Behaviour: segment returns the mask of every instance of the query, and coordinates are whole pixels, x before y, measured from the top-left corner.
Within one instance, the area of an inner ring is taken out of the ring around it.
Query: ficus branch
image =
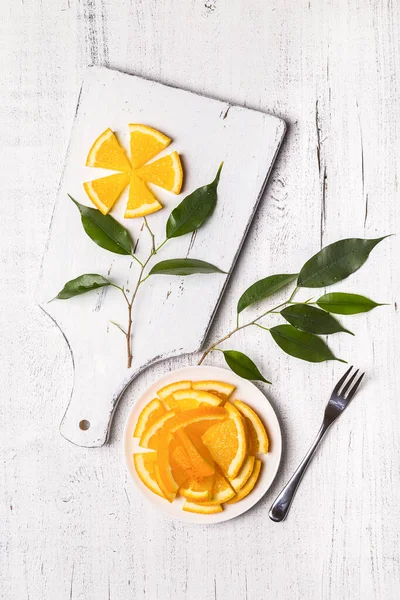
[[[199,360],[198,365],[201,365],[207,356],[213,351],[217,350],[217,346],[218,346],[223,342],[232,337],[237,332],[250,326],[255,326],[268,331],[268,328],[265,327],[258,323],[261,319],[269,314],[273,313],[279,309],[291,303],[294,297],[298,290],[297,285],[288,299],[282,303],[281,303],[276,306],[269,309],[254,319],[245,323],[241,325],[239,323],[239,315],[237,315],[237,324],[235,328],[227,334],[218,340],[213,344],[207,348]]]
[[[138,277],[131,298],[129,299],[123,288],[115,285],[114,286],[121,290],[127,303],[128,309],[128,324],[126,333],[125,333],[127,349],[127,367],[130,368],[132,364],[132,346],[131,342],[132,334],[132,309],[140,287],[148,278],[150,274],[144,275],[145,269],[152,257],[155,256],[168,240],[167,237],[157,248],[155,242],[155,236],[148,223],[146,217],[144,217],[144,224],[150,235],[151,239],[151,249],[145,261],[143,262],[137,258],[133,253],[132,256],[138,263],[140,266]]]

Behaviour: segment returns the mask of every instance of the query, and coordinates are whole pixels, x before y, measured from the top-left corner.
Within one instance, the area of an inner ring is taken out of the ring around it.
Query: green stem
[[[169,238],[167,238],[156,248],[155,249],[154,253],[156,254],[169,240]]]
[[[128,359],[127,363],[129,369],[132,363],[131,341],[132,319],[132,308],[136,298],[140,285],[149,278],[150,274],[143,277],[144,272],[147,265],[151,259],[164,245],[168,241],[167,237],[156,249],[155,244],[155,237],[148,223],[146,217],[144,217],[144,223],[151,237],[151,250],[148,256],[144,262],[140,261],[133,253],[132,256],[140,265],[140,269],[137,281],[130,300],[127,297],[123,288],[119,288],[123,293],[128,305],[128,326],[126,334]]]
[[[254,327],[255,326],[266,331],[270,331],[270,329],[257,323],[254,323]]]
[[[148,274],[141,280],[140,284],[144,283],[150,276],[150,273]]]
[[[299,286],[296,286],[293,291],[288,301],[288,303],[291,303],[293,299],[299,288],[297,287]]]
[[[128,305],[129,305],[129,300],[125,292],[124,288],[112,283],[110,285],[121,291]]]
[[[293,300],[294,297],[298,290],[298,287],[296,286],[288,300],[270,309],[254,319],[242,325],[238,325],[238,316],[237,319],[237,324],[235,328],[223,337],[213,344],[207,349],[205,351],[199,360],[198,365],[201,365],[209,353],[217,349],[217,346],[231,337],[236,333],[241,330],[253,325],[269,331],[266,327],[264,327],[257,322],[267,315],[272,313],[278,309],[286,305]]]
[[[144,222],[147,229],[151,237],[151,251],[152,255],[156,253],[155,242],[155,238],[154,234],[150,228],[146,216],[144,216]]]
[[[143,266],[143,264],[141,260],[132,253],[131,254],[132,258],[141,266]]]
[[[111,325],[112,324],[120,330],[124,335],[125,337],[127,333],[128,332],[124,332],[126,331],[117,323],[111,320],[110,321]]]

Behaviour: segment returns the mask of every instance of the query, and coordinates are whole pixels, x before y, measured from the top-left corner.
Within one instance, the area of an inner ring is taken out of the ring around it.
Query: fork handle
[[[269,512],[269,517],[276,522],[280,522],[284,520],[287,515],[296,492],[303,476],[316,450],[316,449],[329,427],[324,423],[323,423],[313,443],[294,474],[273,503]]]

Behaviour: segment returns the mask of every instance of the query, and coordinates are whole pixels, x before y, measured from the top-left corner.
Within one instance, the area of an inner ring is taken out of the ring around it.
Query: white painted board
[[[379,245],[361,270],[337,286],[339,291],[357,292],[392,305],[343,319],[356,335],[329,336],[333,351],[368,371],[362,394],[333,427],[305,477],[287,521],[278,525],[267,518],[270,504],[299,463],[318,428],[327,395],[344,369],[340,362],[309,365],[287,356],[258,328],[243,330],[226,346],[249,353],[274,385],[265,389],[281,420],[285,445],[280,473],[264,499],[242,517],[214,527],[193,527],[169,519],[149,506],[131,484],[120,454],[123,426],[134,402],[153,381],[174,369],[196,362],[197,356],[175,358],[158,364],[141,375],[127,391],[115,414],[109,444],[97,450],[75,447],[58,434],[58,423],[68,402],[73,379],[71,357],[60,331],[32,301],[81,81],[87,64],[105,64],[281,116],[291,125],[210,332],[210,342],[231,330],[237,298],[250,283],[267,275],[298,268],[322,246],[348,236],[373,237],[400,230],[399,2],[267,2],[263,0],[177,0],[173,1],[91,0],[1,1],[1,177],[0,382],[0,598],[42,600],[231,600],[235,598],[257,600],[398,600],[400,575],[400,534],[399,355],[400,299],[399,234]],[[212,365],[225,364],[218,352],[206,362]],[[274,314],[265,325],[279,324],[281,318]]]
[[[182,155],[185,175],[184,186],[180,198],[154,187],[165,208],[148,219],[159,243],[165,238],[165,225],[169,212],[187,193],[213,180],[219,164],[225,161],[218,190],[218,205],[212,217],[196,234],[170,240],[153,262],[167,258],[188,256],[211,262],[229,274],[232,269],[260,199],[285,131],[284,121],[264,113],[234,106],[134,76],[103,68],[88,68],[82,88],[60,188],[40,275],[38,303],[60,327],[73,355],[74,381],[71,399],[61,424],[61,434],[75,444],[89,447],[102,446],[106,441],[113,414],[120,396],[136,375],[151,364],[172,356],[195,352],[201,348],[229,276],[220,274],[190,276],[185,278],[164,276],[151,277],[140,289],[134,308],[133,323],[133,359],[131,368],[127,370],[125,341],[120,331],[109,320],[125,325],[127,309],[121,294],[112,287],[67,300],[48,303],[62,288],[66,282],[84,273],[98,273],[129,289],[135,284],[139,267],[130,257],[115,255],[97,246],[84,232],[77,209],[68,197],[69,193],[81,203],[91,205],[82,187],[82,182],[104,175],[103,170],[85,167],[87,153],[94,140],[108,127],[115,131],[125,149],[129,147],[128,124],[132,122],[150,125],[172,137],[174,142],[164,153],[176,150]],[[127,196],[122,196],[112,214],[130,230],[134,240],[139,240],[137,254],[143,258],[147,255],[150,240],[141,219],[127,220],[122,218]],[[80,426],[81,421],[89,421],[90,427],[84,431]]]

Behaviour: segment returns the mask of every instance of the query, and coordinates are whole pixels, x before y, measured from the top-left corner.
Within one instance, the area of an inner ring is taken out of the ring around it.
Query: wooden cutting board
[[[177,257],[192,257],[211,262],[227,272],[232,270],[263,191],[285,132],[285,122],[273,116],[204,97],[142,78],[99,67],[90,67],[86,74],[79,98],[63,175],[51,224],[38,284],[38,303],[61,329],[70,348],[74,366],[74,383],[70,401],[60,426],[61,435],[75,444],[88,447],[101,446],[106,442],[113,415],[119,399],[128,385],[142,370],[163,359],[200,350],[213,319],[229,276],[218,274],[183,277],[153,276],[141,287],[134,309],[132,367],[127,370],[125,338],[109,320],[126,325],[126,306],[121,294],[115,288],[106,288],[67,300],[48,303],[62,288],[67,281],[85,273],[98,273],[129,289],[137,278],[138,265],[129,257],[113,254],[97,246],[84,232],[78,211],[66,194],[71,195],[81,203],[91,205],[82,187],[82,182],[104,176],[103,170],[85,167],[87,153],[94,140],[108,127],[115,131],[124,148],[129,149],[128,123],[146,123],[174,139],[166,153],[176,149],[182,156],[185,177],[183,190],[179,197],[157,188],[153,189],[165,208],[148,219],[159,243],[165,238],[165,224],[170,211],[191,191],[213,180],[219,164],[225,161],[218,190],[218,205],[212,217],[197,233],[170,240],[154,261]],[[112,214],[130,230],[134,240],[138,241],[137,255],[147,256],[150,241],[140,219],[126,220],[122,218],[127,196],[122,196]]]

